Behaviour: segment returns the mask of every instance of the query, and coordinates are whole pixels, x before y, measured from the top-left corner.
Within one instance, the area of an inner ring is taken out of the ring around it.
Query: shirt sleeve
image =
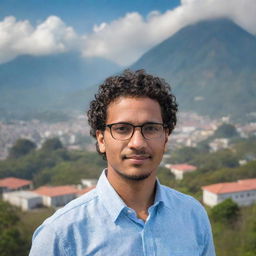
[[[64,249],[64,247],[60,238],[52,228],[48,226],[39,226],[35,232],[34,232],[32,240],[32,246],[30,251],[29,256],[39,256],[43,255],[52,256],[66,256],[67,254]]]

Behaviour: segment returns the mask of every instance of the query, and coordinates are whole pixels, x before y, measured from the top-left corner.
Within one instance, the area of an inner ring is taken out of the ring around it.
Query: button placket
[[[143,246],[143,250],[144,256],[156,256],[156,249],[154,239],[154,237],[150,227],[149,220],[144,226],[144,228],[141,233],[141,235]]]

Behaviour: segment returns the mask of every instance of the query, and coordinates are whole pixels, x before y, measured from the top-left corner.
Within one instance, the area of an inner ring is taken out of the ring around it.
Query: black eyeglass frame
[[[135,130],[135,128],[139,127],[140,129],[140,131],[144,139],[148,140],[161,138],[162,136],[162,135],[158,137],[154,138],[146,138],[143,132],[143,128],[146,124],[147,125],[153,124],[160,125],[163,127],[163,131],[168,128],[164,123],[150,122],[143,123],[142,125],[134,125],[130,123],[126,122],[119,122],[117,123],[107,124],[106,123],[105,128],[108,127],[110,129],[110,133],[113,139],[120,141],[125,141],[131,139],[134,134]],[[122,125],[123,124],[129,125],[134,129],[129,137],[129,138],[121,140],[114,137],[112,133],[112,126],[118,124]]]

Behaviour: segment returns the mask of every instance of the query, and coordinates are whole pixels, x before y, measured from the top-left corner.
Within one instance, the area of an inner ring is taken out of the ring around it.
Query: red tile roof
[[[78,189],[72,186],[42,186],[32,192],[34,192],[41,195],[46,196],[52,197],[64,195],[71,194],[77,194]]]
[[[11,177],[7,177],[9,178],[0,179],[0,187],[6,187],[10,189],[17,189],[28,185],[33,183],[29,180],[22,179]]]
[[[172,169],[176,169],[184,172],[189,171],[193,171],[197,169],[197,167],[192,165],[184,164],[177,164],[173,165],[170,165],[171,170]]]
[[[256,190],[256,179],[248,179],[244,180],[239,180],[236,182],[222,183],[214,184],[202,187],[203,190],[206,190],[215,194],[219,194],[232,193],[245,191]]]

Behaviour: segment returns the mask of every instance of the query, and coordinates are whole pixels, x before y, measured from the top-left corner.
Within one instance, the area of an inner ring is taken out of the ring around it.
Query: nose
[[[136,150],[143,149],[145,147],[146,143],[145,139],[142,134],[141,131],[140,127],[136,127],[134,131],[134,133],[132,137],[131,137],[129,141],[128,146],[129,147],[132,149],[138,149]]]

